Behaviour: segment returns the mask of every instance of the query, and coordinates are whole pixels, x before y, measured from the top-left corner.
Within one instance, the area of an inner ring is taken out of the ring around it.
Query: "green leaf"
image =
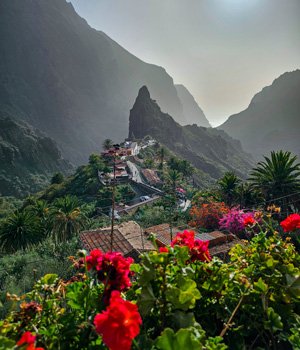
[[[85,298],[87,297],[88,291],[88,287],[87,289],[83,282],[77,282],[70,284],[67,288],[66,298],[68,304],[71,308],[79,310],[84,308],[85,304]]]
[[[156,299],[155,294],[154,296],[153,290],[151,284],[148,284],[142,288],[141,293],[139,296],[138,306],[139,308],[139,312],[143,315],[147,315],[151,310],[151,309],[155,303]]]
[[[15,346],[15,342],[14,341],[7,338],[3,336],[0,336],[0,350],[13,350]]]
[[[192,308],[195,306],[196,300],[200,299],[201,295],[198,289],[197,290],[197,285],[195,281],[186,277],[182,276],[178,276],[175,281],[175,284],[169,285],[167,290],[166,295],[167,300],[173,304],[175,308],[178,308],[183,310],[187,310]]]
[[[265,294],[268,290],[268,285],[264,283],[261,277],[260,277],[258,281],[256,282],[254,282],[254,289],[260,292]]]
[[[47,274],[41,278],[40,281],[41,284],[45,284],[49,285],[53,284],[57,281],[58,277],[58,275],[56,274]]]
[[[300,275],[294,275],[296,276],[288,275],[287,273],[286,277],[288,286],[288,290],[291,295],[297,298],[300,298]]]
[[[183,349],[194,350],[198,350],[202,348],[200,341],[196,339],[192,329],[181,329],[175,334],[173,330],[169,328],[166,328],[161,335],[157,338],[156,345],[158,349],[163,350],[176,350]]]
[[[283,322],[282,324],[280,315],[275,312],[273,308],[269,307],[267,310],[268,321],[264,321],[264,325],[266,329],[272,330],[274,332],[278,331],[283,329]]]

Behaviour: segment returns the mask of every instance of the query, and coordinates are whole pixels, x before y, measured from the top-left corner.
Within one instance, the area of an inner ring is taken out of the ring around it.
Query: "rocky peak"
[[[243,151],[239,142],[231,138],[224,132],[210,128],[200,127],[195,125],[180,126],[169,114],[162,112],[159,106],[155,100],[151,99],[150,94],[146,86],[143,86],[139,92],[133,107],[130,112],[129,123],[129,138],[141,139],[146,136],[149,135],[163,144],[180,157],[188,160],[197,168],[201,170],[212,179],[217,179],[226,171],[235,171],[239,176],[244,177],[251,166],[251,157]]]

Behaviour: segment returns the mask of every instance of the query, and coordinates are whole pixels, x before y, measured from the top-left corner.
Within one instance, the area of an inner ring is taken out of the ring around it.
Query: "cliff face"
[[[53,140],[40,134],[39,131],[34,129],[24,123],[17,122],[8,117],[0,117],[0,162],[1,166],[0,171],[0,195],[6,195],[23,196],[40,189],[48,182],[51,175],[58,171],[68,173],[72,168],[71,164],[63,159],[59,150]]]
[[[134,101],[136,92],[142,84],[147,84],[153,97],[158,100],[163,110],[172,114],[178,122],[187,123],[183,115],[182,106],[172,79],[163,68],[143,62],[128,52],[102,32],[92,29],[85,20],[78,16],[71,4],[63,0],[0,0],[0,110],[27,122],[45,132],[59,144],[65,157],[78,164],[85,161],[91,152],[99,151],[105,138],[110,138],[118,142],[128,134],[128,112]]]
[[[262,91],[255,95],[247,109],[239,113],[232,116],[223,124],[218,128],[225,131],[231,136],[240,140],[244,148],[258,158],[268,153],[273,150],[284,150],[291,151],[300,157],[300,144],[299,140],[300,124],[300,70],[296,70],[282,75],[273,82],[271,86],[265,87]]]
[[[130,112],[129,125],[129,137],[134,138],[142,138],[149,134],[174,152],[179,156],[188,160],[197,168],[208,174],[211,179],[218,179],[226,171],[235,171],[240,177],[245,177],[253,162],[251,156],[243,151],[239,141],[234,140],[225,133],[225,132],[210,128],[199,127],[195,125],[180,126],[170,115],[162,112],[155,100],[151,99],[150,94],[146,86],[143,86],[140,90],[133,107]]]
[[[183,113],[189,125],[190,124],[195,124],[199,126],[207,127],[211,126],[204,113],[197,103],[194,98],[191,94],[187,89],[186,87],[180,84],[176,84],[175,87],[176,87],[177,93],[183,107]]]

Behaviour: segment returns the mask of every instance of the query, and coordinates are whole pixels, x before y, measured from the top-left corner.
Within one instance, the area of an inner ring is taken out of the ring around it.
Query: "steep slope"
[[[281,149],[291,151],[300,157],[300,143],[299,139],[300,125],[300,70],[286,73],[282,75],[273,82],[271,86],[265,87],[262,91],[255,95],[247,109],[239,113],[232,116],[223,124],[218,128],[225,131],[231,136],[240,140],[244,148],[258,158],[268,153],[273,150],[279,150]]]
[[[109,138],[118,141],[126,136],[128,129],[128,112],[134,101],[138,88],[143,84],[147,84],[154,98],[158,100],[164,111],[171,113],[178,122],[186,123],[173,81],[163,68],[143,62],[128,52],[103,33],[92,29],[85,20],[78,16],[71,4],[63,0],[1,0],[0,5],[0,109],[25,121],[45,132],[57,141],[62,149],[64,156],[76,163],[83,163],[90,153],[99,150],[104,139]]]
[[[204,113],[197,103],[194,98],[184,85],[178,84],[175,85],[177,92],[178,96],[181,102],[183,109],[183,113],[185,117],[189,124],[195,124],[199,126],[207,127],[211,126]]]
[[[239,141],[234,140],[225,133],[225,132],[210,128],[199,127],[195,125],[180,126],[170,115],[162,112],[156,101],[152,100],[149,91],[145,85],[140,90],[133,107],[130,112],[129,125],[129,138],[142,138],[147,135],[150,135],[160,142],[165,145],[179,156],[188,160],[197,168],[208,174],[210,178],[217,179],[226,171],[235,171],[240,177],[245,177],[252,164],[251,156],[245,153],[242,149]]]
[[[58,171],[68,173],[73,167],[61,157],[61,154],[53,140],[44,136],[37,130],[22,122],[17,122],[6,116],[0,116],[0,123],[0,195],[24,196],[30,193],[40,189],[48,182],[50,177],[53,173]]]

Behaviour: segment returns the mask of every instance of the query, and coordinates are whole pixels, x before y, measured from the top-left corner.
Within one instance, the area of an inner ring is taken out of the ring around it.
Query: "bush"
[[[193,220],[189,223],[192,227],[196,227],[200,229],[202,228],[210,230],[219,229],[219,222],[223,215],[229,212],[229,208],[225,204],[224,202],[211,202],[209,203],[203,203],[199,205],[194,204],[190,211],[190,214]]]
[[[39,280],[20,306],[19,310],[12,312],[4,321],[0,321],[0,332],[3,344],[9,344],[2,349],[11,349],[25,331],[33,332],[37,337],[31,337],[32,342],[47,349],[107,349],[107,345],[111,350],[146,349],[157,350],[202,349],[298,349],[300,345],[299,333],[300,321],[300,257],[293,245],[283,240],[278,233],[259,232],[250,243],[236,246],[230,251],[230,261],[226,264],[216,258],[210,260],[207,243],[195,240],[193,232],[186,231],[177,235],[170,247],[165,247],[142,255],[140,264],[133,264],[131,258],[125,258],[119,253],[103,253],[96,249],[87,256],[82,255],[73,262],[78,273],[67,281],[59,279],[57,275],[47,275]],[[18,298],[10,296],[16,303]]]

